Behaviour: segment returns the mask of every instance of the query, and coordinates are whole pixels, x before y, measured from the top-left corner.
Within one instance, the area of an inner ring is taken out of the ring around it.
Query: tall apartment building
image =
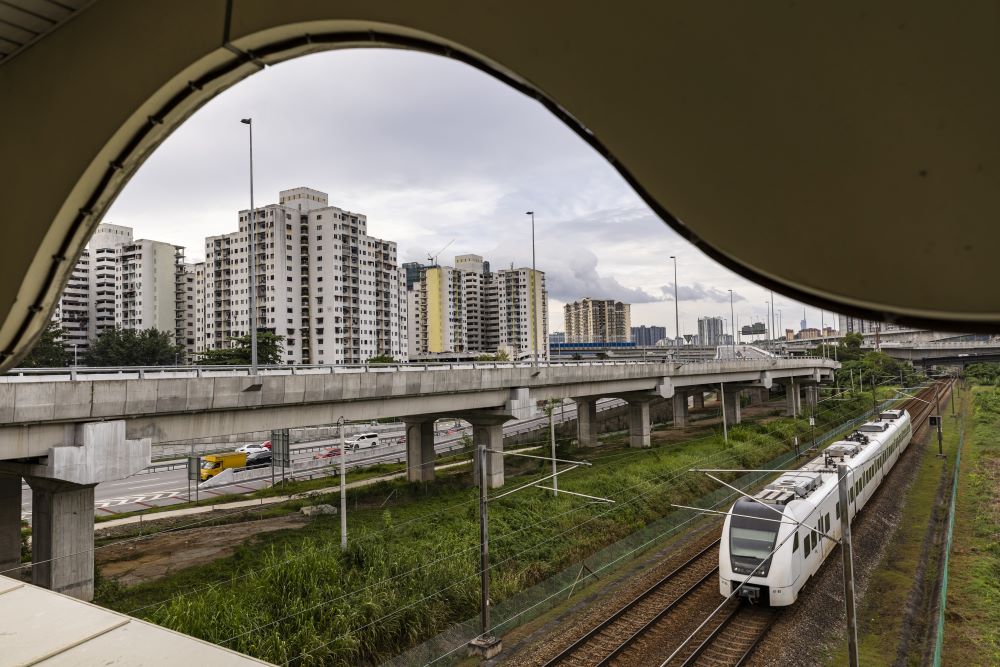
[[[239,231],[206,238],[204,348],[219,348],[231,344],[229,338],[249,334],[252,319],[258,331],[267,330],[283,336],[284,362],[298,364],[329,364],[362,363],[373,356],[386,355],[402,360],[407,356],[405,275],[396,264],[396,243],[367,235],[367,216],[329,205],[327,193],[301,187],[280,192],[279,203],[258,208],[253,221],[256,267],[251,280],[250,242],[251,218],[249,210],[239,211]],[[249,289],[255,289],[255,314],[249,314]]]
[[[91,321],[90,251],[85,249],[76,263],[66,286],[60,296],[53,318],[64,330],[63,341],[66,350],[76,355],[86,353],[89,349]]]
[[[187,359],[194,360],[197,354],[205,350],[205,306],[206,302],[205,285],[205,262],[181,264],[178,274],[179,289],[177,298],[179,318],[182,322],[181,333],[178,343],[185,347]]]
[[[89,349],[90,342],[105,332],[116,327],[139,330],[153,328],[173,333],[180,342],[182,322],[177,303],[179,260],[183,258],[183,249],[167,243],[142,239],[134,241],[132,229],[125,226],[102,223],[97,228],[85,250],[77,262],[68,284],[61,294],[54,319],[59,322],[66,333],[63,340],[67,350],[83,354]]]
[[[630,304],[612,300],[588,299],[566,304],[564,308],[566,333],[566,341],[570,343],[616,343],[631,342]]]
[[[720,317],[703,317],[698,319],[698,343],[703,346],[716,346],[728,344],[728,338],[724,332],[724,320]]]
[[[183,320],[178,323],[178,277],[183,274],[183,249],[164,242],[141,239],[116,246],[114,298],[114,327],[137,330],[155,329],[173,333],[179,342],[182,335]]]
[[[547,296],[543,272],[524,268],[492,271],[488,262],[478,255],[467,254],[455,257],[455,267],[434,265],[421,267],[412,263],[403,265],[413,278],[407,293],[409,320],[409,351],[411,357],[441,354],[491,354],[505,351],[512,359],[531,358],[537,352],[539,358],[548,358],[548,337]]]
[[[666,338],[666,327],[640,325],[640,326],[631,328],[631,340],[638,346],[648,347],[657,345],[658,343]]]

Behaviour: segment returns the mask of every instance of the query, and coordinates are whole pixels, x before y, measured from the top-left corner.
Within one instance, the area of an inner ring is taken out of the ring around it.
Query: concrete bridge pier
[[[20,542],[22,479],[20,475],[8,474],[1,474],[0,479],[0,574],[14,578],[20,578],[21,570],[13,570],[21,564],[21,540]]]
[[[732,425],[741,423],[741,403],[740,398],[741,390],[735,385],[725,386],[724,395],[724,407],[726,420],[728,425]]]
[[[127,440],[125,420],[112,421],[76,424],[65,428],[65,444],[50,447],[46,456],[34,458],[35,462],[1,461],[0,472],[4,479],[2,495],[4,501],[0,524],[0,545],[5,560],[13,557],[14,526],[20,527],[20,477],[24,478],[32,489],[32,580],[34,584],[88,601],[94,597],[94,488],[99,482],[125,478],[142,470],[151,463],[151,439]],[[12,505],[16,511],[16,518],[10,509]],[[12,496],[17,502],[8,502]]]
[[[749,399],[749,405],[754,406],[763,404],[767,399],[767,388],[759,387],[751,387],[744,390]]]
[[[577,411],[577,438],[578,446],[585,447],[595,447],[599,444],[597,436],[597,397],[581,397],[571,399],[575,402]]]
[[[407,477],[409,482],[423,482],[432,481],[435,477],[435,462],[436,456],[434,446],[435,442],[434,433],[434,418],[419,420],[404,420],[406,431],[406,449]]]
[[[85,600],[94,599],[94,488],[96,484],[80,484],[44,478],[27,476],[26,480],[32,490],[32,584]]]
[[[629,447],[634,448],[649,448],[651,444],[650,431],[650,399],[628,399],[629,419]],[[686,414],[686,395],[683,399]],[[677,405],[675,396],[675,406]]]
[[[818,403],[818,386],[814,384],[804,386],[804,392],[805,404],[807,411],[811,414],[814,412]]]
[[[677,390],[672,398],[673,414],[673,428],[679,428],[688,427],[689,421],[688,392],[681,390]],[[700,392],[696,392],[695,397],[700,396]]]
[[[474,464],[473,468],[475,485],[479,485],[480,475],[479,466],[484,463],[486,467],[487,488],[501,488],[504,484],[504,457],[502,453],[504,447],[503,424],[511,419],[511,415],[498,415],[484,414],[474,415],[464,414],[460,417],[473,425],[473,442],[475,447]],[[484,446],[490,451],[486,453],[485,462],[481,462],[478,454],[480,446]]]
[[[694,391],[692,395],[692,408],[697,409],[703,409],[705,396],[703,391],[699,389]]]
[[[797,416],[801,414],[801,385],[792,379],[785,386],[786,399],[785,416]]]

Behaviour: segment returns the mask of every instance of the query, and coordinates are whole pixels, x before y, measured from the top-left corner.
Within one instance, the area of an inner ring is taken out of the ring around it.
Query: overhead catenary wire
[[[576,530],[589,523],[605,516],[616,509],[627,506],[655,492],[661,487],[685,473],[696,463],[669,473],[669,477],[653,484],[653,487],[619,504],[614,505],[606,511],[591,516],[577,524],[534,544],[511,557],[490,566],[491,570],[507,562],[511,559]],[[221,643],[226,644],[238,638],[285,621],[324,605],[343,599],[354,593],[347,593],[319,603],[294,613],[255,627],[225,640]],[[382,580],[356,591],[358,592],[372,588],[386,582],[386,580]],[[730,454],[724,451],[713,454],[705,459],[712,459]],[[647,484],[650,480],[645,480],[624,490],[629,490]],[[564,514],[591,506],[589,503]],[[533,523],[530,528],[549,521]],[[336,641],[337,637],[324,645],[324,646]],[[363,626],[352,631],[357,631],[368,626]],[[478,577],[478,573],[466,578]],[[419,567],[415,570],[423,569]]]
[[[170,527],[142,535],[117,541],[72,553],[53,557],[48,559],[26,563],[1,571],[0,574],[15,572],[39,564],[43,564],[66,558],[74,557],[124,544],[147,540],[165,533],[175,532],[188,529],[241,514],[260,510],[260,506],[249,506],[221,516],[209,517],[205,519],[180,526]],[[474,503],[475,498],[455,504],[457,506]],[[422,465],[408,466],[403,470],[420,469]],[[425,515],[430,516],[446,511],[447,508]],[[410,521],[418,520],[423,517],[416,517]],[[715,436],[707,436],[703,439],[710,439]],[[635,454],[643,453],[642,450],[637,450]]]

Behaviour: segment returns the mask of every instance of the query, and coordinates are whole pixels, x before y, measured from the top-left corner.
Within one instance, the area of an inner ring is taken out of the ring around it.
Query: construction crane
[[[438,256],[454,242],[454,238],[443,247],[438,251],[432,255],[430,254],[427,255],[427,259],[430,265],[434,266],[438,265]]]

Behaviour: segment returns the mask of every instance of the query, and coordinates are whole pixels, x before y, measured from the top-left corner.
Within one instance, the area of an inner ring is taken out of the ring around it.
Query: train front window
[[[752,558],[763,560],[768,559],[774,547],[780,523],[755,518],[734,516],[731,523],[730,540],[730,551],[733,556]],[[779,515],[775,514],[776,520]]]

